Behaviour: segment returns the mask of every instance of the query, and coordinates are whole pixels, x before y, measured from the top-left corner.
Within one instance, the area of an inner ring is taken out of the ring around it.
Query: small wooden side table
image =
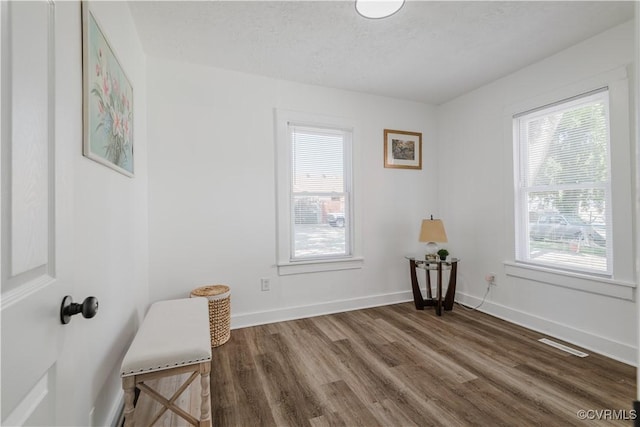
[[[424,310],[424,307],[434,306],[437,316],[442,316],[442,308],[447,311],[451,311],[453,307],[456,286],[458,258],[452,258],[444,261],[434,259],[426,260],[413,256],[404,257],[409,260],[410,266],[411,282],[415,306],[417,310]],[[419,285],[416,269],[420,268],[426,271],[426,277],[427,299],[423,298]],[[448,289],[443,302],[442,293],[442,270],[450,270]],[[430,271],[437,271],[437,282],[436,297],[432,297]]]

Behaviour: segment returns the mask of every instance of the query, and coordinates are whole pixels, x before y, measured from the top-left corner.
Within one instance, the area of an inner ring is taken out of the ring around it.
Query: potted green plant
[[[442,261],[445,261],[447,257],[449,254],[448,250],[444,249],[439,249],[437,253]]]

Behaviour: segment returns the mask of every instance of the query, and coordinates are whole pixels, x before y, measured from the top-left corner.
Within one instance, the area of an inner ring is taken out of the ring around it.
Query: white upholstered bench
[[[129,349],[124,358],[121,370],[125,395],[125,427],[134,426],[134,397],[136,388],[158,401],[164,407],[149,425],[153,425],[169,409],[195,426],[204,427],[211,427],[209,380],[211,364],[211,347],[209,321],[208,302],[206,298],[190,298],[157,302],[151,306]],[[199,374],[201,379],[201,412],[199,420],[174,403]],[[145,382],[157,378],[181,374],[189,372],[193,373],[169,400],[147,385]]]

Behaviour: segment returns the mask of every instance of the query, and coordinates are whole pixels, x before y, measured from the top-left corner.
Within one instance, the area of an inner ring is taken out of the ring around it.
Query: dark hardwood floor
[[[498,426],[632,425],[631,421],[614,421],[610,418],[629,416],[635,393],[635,368],[593,353],[583,359],[537,342],[543,335],[458,305],[441,317],[435,316],[433,310],[416,311],[411,302],[395,305],[234,330],[228,343],[213,350],[211,382],[213,426]],[[579,410],[618,410],[606,420],[580,420]],[[138,422],[149,416],[153,407],[142,395],[137,411]],[[190,399],[188,391],[182,399],[185,406],[197,411],[198,398]],[[168,413],[158,424],[163,425],[185,425]],[[179,383],[165,380],[167,393]]]

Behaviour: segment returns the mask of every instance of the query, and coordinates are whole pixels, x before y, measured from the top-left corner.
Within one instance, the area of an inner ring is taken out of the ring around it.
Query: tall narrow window
[[[290,260],[294,260],[346,257],[351,255],[350,232],[351,227],[350,166],[348,161],[351,133],[346,130],[308,126],[288,123],[291,153],[290,197],[291,203],[291,249]]]
[[[606,88],[514,116],[514,134],[516,149],[516,256],[518,261],[583,272],[610,275],[612,271],[612,249],[609,154],[610,150],[608,90]]]
[[[363,268],[361,213],[358,208],[359,201],[357,187],[359,180],[358,144],[354,137],[357,132],[352,119],[317,114],[276,109],[275,113],[276,147],[277,256],[278,275],[301,274]]]

